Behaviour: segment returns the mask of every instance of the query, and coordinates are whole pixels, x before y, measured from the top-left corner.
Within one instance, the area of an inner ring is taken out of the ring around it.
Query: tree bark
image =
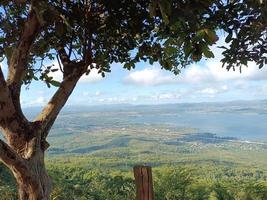
[[[52,189],[51,180],[47,173],[44,162],[42,154],[28,160],[26,166],[27,169],[23,175],[21,175],[21,173],[14,171],[13,172],[17,182],[18,188],[19,199],[22,200],[49,200]]]
[[[41,140],[38,133],[32,133],[32,135],[38,135],[31,139],[23,142],[24,146],[19,149],[16,149],[17,146],[10,146],[1,140],[0,141],[0,160],[10,169],[14,176],[17,182],[19,198],[21,200],[48,200],[52,191],[51,179],[49,177],[45,167],[44,157],[44,153],[47,148]]]

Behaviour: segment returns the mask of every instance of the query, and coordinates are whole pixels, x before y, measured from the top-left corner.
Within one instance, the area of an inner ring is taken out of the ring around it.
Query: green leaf
[[[166,0],[162,0],[159,2],[159,6],[163,19],[163,20],[165,24],[169,24],[169,17],[171,13],[171,11],[172,11],[170,2]]]
[[[168,46],[165,48],[165,52],[169,55],[175,54],[177,52],[177,48],[176,48],[172,46]]]
[[[259,69],[261,69],[264,65],[264,63],[262,61],[259,65]]]
[[[241,59],[240,62],[242,65],[246,65],[247,67],[247,60],[245,59]]]
[[[218,39],[218,36],[217,36],[215,31],[214,30],[206,29],[205,30],[205,31],[211,43],[215,43]]]
[[[51,80],[49,83],[54,86],[56,87],[60,87],[60,85],[61,83],[55,80]]]
[[[196,34],[198,37],[203,38],[205,35],[205,29],[203,29],[198,31],[197,30]]]
[[[184,47],[184,52],[186,57],[188,57],[192,51],[192,48],[189,43],[186,43]]]
[[[0,43],[4,43],[6,39],[7,38],[1,37],[0,38]]]
[[[55,72],[59,70],[57,69],[51,69],[51,72]]]
[[[203,52],[204,56],[208,58],[214,58],[214,55],[212,51],[209,50],[211,49],[205,49]]]
[[[201,60],[202,56],[201,54],[195,53],[194,54],[193,53],[191,57],[192,59],[192,60],[196,62]]]
[[[227,37],[225,38],[225,42],[228,43],[231,41],[233,35],[231,34],[233,33],[229,33]]]

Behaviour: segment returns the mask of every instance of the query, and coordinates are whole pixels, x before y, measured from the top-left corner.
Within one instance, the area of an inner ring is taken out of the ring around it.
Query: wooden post
[[[154,200],[153,184],[152,179],[152,171],[151,167],[147,166],[135,166],[134,169],[134,173],[136,189],[136,200]]]

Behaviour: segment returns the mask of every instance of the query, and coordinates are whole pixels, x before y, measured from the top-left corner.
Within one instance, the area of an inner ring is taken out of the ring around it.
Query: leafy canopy
[[[123,64],[125,69],[132,69],[139,61],[147,61],[151,64],[158,61],[163,69],[171,71],[175,74],[179,73],[181,68],[186,66],[194,61],[199,61],[202,57],[211,58],[215,56],[209,47],[218,41],[217,31],[222,30],[227,33],[226,41],[230,46],[224,47],[224,57],[223,62],[227,64],[228,69],[235,65],[246,65],[248,61],[254,61],[262,67],[267,62],[266,55],[267,46],[266,42],[266,1],[240,0],[225,1],[217,0],[179,0],[111,0],[56,0],[38,1],[18,0],[14,1],[2,0],[0,4],[0,56],[9,60],[12,52],[19,40],[26,20],[31,10],[35,12],[42,27],[40,32],[33,44],[28,57],[28,68],[23,83],[30,83],[32,79],[41,79],[48,84],[59,85],[49,76],[49,72],[59,70],[44,64],[47,59],[54,60],[58,59],[60,50],[65,50],[68,57],[73,63],[82,62],[89,66],[87,73],[90,73],[90,69],[95,68],[104,76],[106,72],[111,72],[110,65],[118,62]]]
[[[227,69],[239,67],[241,71],[241,65],[246,65],[251,61],[255,62],[261,69],[267,62],[267,0],[232,0],[229,4],[220,9],[216,17],[217,17],[222,29],[228,33],[228,35],[225,40],[226,43],[229,43],[229,47],[221,47],[224,48],[222,63],[226,63]]]

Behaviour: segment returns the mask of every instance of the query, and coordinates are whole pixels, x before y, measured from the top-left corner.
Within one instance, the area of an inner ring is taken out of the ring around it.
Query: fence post
[[[153,184],[152,177],[152,171],[151,167],[147,166],[135,166],[134,169],[134,173],[136,189],[136,200],[154,200]]]

